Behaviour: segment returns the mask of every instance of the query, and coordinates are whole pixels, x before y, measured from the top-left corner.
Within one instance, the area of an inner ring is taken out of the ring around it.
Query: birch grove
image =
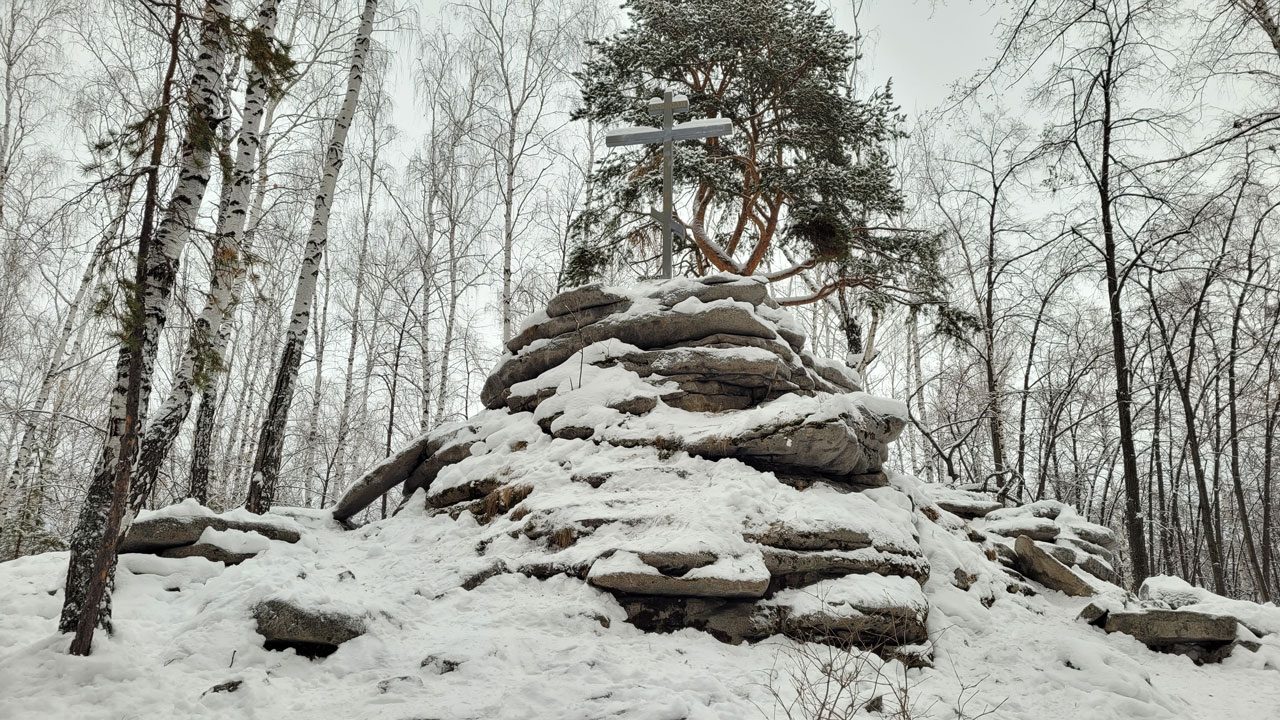
[[[71,551],[60,630],[76,633],[72,654],[89,654],[95,626],[111,630],[110,586],[115,565],[115,543],[131,521],[126,509],[137,448],[152,384],[151,377],[161,331],[165,325],[179,258],[190,234],[210,180],[210,161],[218,118],[220,85],[228,41],[225,30],[231,8],[226,0],[209,0],[202,9],[200,41],[191,82],[191,105],[180,152],[179,178],[164,214],[152,237],[145,220],[137,248],[138,274],[122,324],[123,340],[117,361],[116,382],[109,404],[106,441],[88,489],[71,543]]]

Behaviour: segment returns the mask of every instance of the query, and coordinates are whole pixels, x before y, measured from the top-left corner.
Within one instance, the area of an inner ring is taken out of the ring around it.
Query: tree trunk
[[[211,253],[210,286],[205,305],[193,324],[181,362],[168,396],[151,422],[143,442],[130,501],[131,509],[136,513],[144,507],[150,496],[161,467],[190,410],[195,392],[213,382],[211,375],[223,370],[226,335],[223,329],[228,322],[240,279],[244,274],[245,233],[250,207],[250,191],[253,186],[263,118],[273,71],[251,58],[233,167],[230,173],[224,173],[225,202],[220,207]],[[277,0],[262,0],[257,17],[256,37],[268,44],[273,43],[277,12]]]
[[[152,239],[140,237],[136,299],[131,305],[117,366],[116,384],[112,394],[106,440],[74,531],[59,631],[75,633],[71,654],[88,655],[96,626],[111,631],[110,585],[115,566],[117,540],[132,520],[126,510],[139,429],[150,390],[151,373],[181,253],[201,205],[210,177],[210,154],[218,120],[218,94],[225,54],[223,31],[229,22],[229,0],[207,0],[204,8],[197,60],[191,79],[191,103],[183,141],[178,182],[165,214]]]
[[[287,418],[307,333],[320,265],[328,235],[328,222],[337,179],[343,161],[345,141],[356,109],[378,1],[366,0],[354,47],[343,106],[335,122],[325,161],[325,167],[316,201],[312,225],[305,250],[289,326],[275,382],[259,437],[246,506],[251,512],[264,513],[273,505],[279,477]]]
[[[1137,456],[1132,424],[1132,396],[1124,324],[1117,250],[1112,214],[1111,163],[1112,103],[1111,92],[1114,85],[1110,63],[1115,59],[1110,56],[1101,83],[1103,95],[1101,166],[1097,184],[1104,241],[1104,256],[1116,389],[1116,397],[1126,504],[1125,516],[1132,568],[1130,584],[1135,591],[1150,574],[1137,465]]]

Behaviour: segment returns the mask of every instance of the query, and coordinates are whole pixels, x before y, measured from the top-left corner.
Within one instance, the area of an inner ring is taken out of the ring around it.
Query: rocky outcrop
[[[1103,626],[1107,633],[1120,632],[1134,637],[1150,647],[1156,648],[1181,644],[1226,644],[1236,639],[1237,623],[1234,618],[1187,611],[1151,609],[1145,609],[1140,611],[1109,612]]]
[[[506,344],[510,354],[503,358],[482,389],[481,400],[489,408],[507,407],[514,411],[531,410],[540,399],[537,394],[519,394],[513,387],[538,377],[594,343],[613,342],[630,347],[617,353],[590,361],[601,367],[620,366],[644,379],[674,387],[664,398],[668,404],[688,410],[714,412],[751,407],[787,393],[846,392],[860,389],[853,374],[819,362],[803,351],[804,335],[770,299],[763,279],[720,275],[698,279],[679,279],[655,285],[642,293],[591,285],[570,290],[552,299],[546,311],[531,318],[522,331]]]
[[[268,539],[294,544],[301,538],[298,531],[278,523],[266,521],[258,521],[213,514],[180,516],[166,515],[145,516],[134,521],[119,544],[118,553],[157,553],[164,550],[195,544],[207,528],[222,531],[231,530],[255,533]]]
[[[269,650],[281,650],[292,648],[300,655],[314,658],[328,656],[337,650],[340,645],[366,632],[365,622],[359,617],[335,611],[309,608],[281,599],[272,599],[257,604],[252,611],[258,633],[264,637],[264,647]]]
[[[989,508],[969,521],[979,539],[987,540],[1001,559],[1011,566],[1016,566],[1015,559],[1022,554],[1010,551],[1016,538],[1025,536],[1034,542],[1035,547],[1061,564],[1081,570],[1101,580],[1114,583],[1118,577],[1112,566],[1117,539],[1110,529],[1083,519],[1070,506],[1054,501],[1044,500],[1020,506]],[[941,493],[940,507],[945,501],[969,510],[981,507],[982,494],[953,490]]]
[[[1161,601],[1129,598],[1091,603],[1082,610],[1079,619],[1102,629],[1108,633],[1120,633],[1131,636],[1155,651],[1185,655],[1198,664],[1219,662],[1241,648],[1255,652],[1260,645],[1248,638],[1248,631],[1241,630],[1239,619],[1229,615],[1184,609],[1167,609]],[[1254,608],[1261,607],[1246,603]]]
[[[484,558],[459,581],[469,590],[508,572],[544,578],[565,574],[612,594],[638,628],[661,632],[695,627],[730,642],[754,641],[775,635],[887,649],[927,662],[927,604],[920,589],[930,570],[918,543],[912,503],[884,469],[889,447],[908,422],[904,405],[862,394],[852,370],[809,355],[801,329],[770,298],[761,278],[715,277],[648,284],[629,290],[591,286],[560,294],[513,338],[481,394],[488,411],[424,435],[364,475],[337,503],[333,517],[346,522],[384,493],[402,485],[405,508],[476,524],[476,552]]]

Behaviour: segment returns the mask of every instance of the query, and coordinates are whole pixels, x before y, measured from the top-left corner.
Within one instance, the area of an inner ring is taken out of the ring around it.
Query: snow
[[[348,533],[326,526],[307,528],[310,543],[274,543],[257,558],[227,569],[199,558],[174,560],[125,555],[117,580],[115,637],[98,636],[92,657],[67,656],[67,639],[54,633],[67,554],[48,554],[0,564],[0,717],[15,720],[58,717],[291,718],[330,717],[359,718],[739,718],[771,717],[770,675],[801,657],[785,639],[733,646],[692,630],[665,635],[645,634],[631,626],[611,596],[565,575],[541,581],[516,574],[499,575],[468,592],[458,586],[487,563],[475,550],[477,526],[468,514],[457,522],[410,505],[398,516]],[[909,686],[923,718],[947,718],[959,698],[973,714],[993,708],[992,720],[1271,717],[1280,700],[1280,643],[1271,635],[1260,653],[1241,652],[1222,665],[1198,667],[1182,656],[1154,654],[1126,635],[1108,635],[1073,619],[1086,601],[1051,593],[1029,598],[1006,593],[977,545],[917,516],[920,543],[934,569],[923,593],[909,580],[871,576],[778,594],[795,608],[814,607],[826,588],[826,611],[880,601],[927,601],[936,668],[907,671],[896,663],[867,665]],[[320,661],[263,649],[249,612],[256,601],[281,596],[364,615],[370,631]],[[588,443],[558,441],[547,457],[575,460],[578,473],[617,465],[621,456],[586,457],[571,449]],[[767,509],[716,496],[732,506],[721,509],[699,497],[689,503],[712,515],[750,517]],[[957,566],[979,575],[973,590],[962,591],[950,582]],[[685,459],[680,468],[701,474],[727,464]],[[626,493],[642,491],[642,479],[621,474]],[[235,693],[205,691],[232,679],[243,683]],[[740,466],[745,494],[753,494],[748,470]],[[180,573],[188,575],[177,592],[169,589]],[[789,693],[785,675],[774,687]],[[772,514],[788,514],[783,501]],[[459,665],[442,673],[445,660]]]
[[[873,575],[853,575],[822,581],[803,588],[786,589],[776,594],[768,604],[786,608],[793,614],[804,616],[812,615],[841,617],[860,614],[867,610],[903,608],[922,615],[928,611],[928,603],[918,583],[910,578]]]
[[[212,545],[233,553],[258,553],[266,550],[272,542],[262,534],[231,529],[220,531],[208,526],[203,531],[197,542]]]
[[[1223,597],[1203,588],[1196,587],[1180,578],[1172,576],[1154,576],[1143,583],[1142,595],[1166,602],[1173,608],[1235,617],[1254,633],[1271,634],[1280,632],[1280,608],[1273,603],[1260,604]]]
[[[935,667],[915,670],[854,651],[823,649],[885,691],[887,716],[896,711],[893,691],[909,688],[917,718],[956,718],[955,708],[993,720],[1272,717],[1280,703],[1280,609],[1223,598],[1162,578],[1152,586],[1193,600],[1189,607],[1239,616],[1258,638],[1259,652],[1239,651],[1220,666],[1197,667],[1186,657],[1153,653],[1129,636],[1109,634],[1074,619],[1087,601],[1049,592],[1029,598],[1011,591],[1009,577],[948,513],[929,521],[935,487],[889,469],[889,486],[844,494],[823,483],[801,491],[735,459],[715,461],[650,446],[657,436],[691,439],[731,436],[765,426],[853,417],[905,419],[904,405],[864,394],[787,396],[750,410],[711,416],[658,405],[643,417],[624,415],[607,405],[660,390],[619,368],[596,368],[582,360],[625,349],[617,342],[592,346],[518,391],[563,390],[530,413],[482,412],[470,419],[454,443],[472,443],[469,458],[442,469],[429,488],[409,499],[397,515],[348,532],[317,511],[283,508],[276,517],[234,516],[290,527],[303,535],[299,543],[268,542],[252,532],[205,530],[200,541],[258,555],[232,567],[201,559],[122,555],[116,579],[114,637],[99,633],[90,658],[68,656],[68,638],[55,633],[68,555],[52,553],[0,564],[0,718],[355,718],[712,720],[780,716],[774,697],[792,698],[791,676],[821,681],[803,648],[782,637],[732,646],[696,630],[648,635],[630,624],[614,596],[566,573],[539,580],[518,571],[536,564],[591,575],[661,572],[641,558],[691,554],[700,560],[680,577],[762,583],[770,579],[762,546],[747,538],[780,533],[858,544],[864,535],[869,548],[823,551],[857,560],[886,560],[930,573],[923,586],[907,576],[851,575],[779,591],[763,601],[794,615],[857,619],[862,612],[926,614]],[[368,631],[321,660],[263,649],[252,607],[269,598],[360,616]],[[426,507],[425,497],[488,480],[529,489],[518,509],[492,518],[462,511],[457,519]],[[992,523],[1054,522],[1064,533],[1101,531],[1058,504],[992,512]],[[550,437],[536,423],[557,415],[556,422],[587,426],[614,444]],[[196,517],[210,512],[189,501],[145,516]],[[548,541],[553,532],[592,529],[564,547]],[[1124,591],[1099,582],[1108,594],[1093,601],[1119,605]],[[242,682],[235,692],[209,691],[229,681]],[[646,441],[635,448],[615,444],[627,438]]]

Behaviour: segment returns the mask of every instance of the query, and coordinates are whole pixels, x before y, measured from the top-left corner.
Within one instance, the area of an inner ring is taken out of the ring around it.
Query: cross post
[[[652,98],[647,105],[649,113],[662,117],[661,129],[649,127],[632,127],[615,129],[606,133],[606,147],[663,143],[663,203],[659,221],[662,227],[663,246],[662,263],[662,277],[669,280],[672,276],[673,187],[674,141],[726,136],[732,134],[732,122],[726,118],[715,118],[691,121],[678,124],[674,123],[674,114],[687,112],[689,105],[688,97],[675,94],[668,88],[661,98]]]

